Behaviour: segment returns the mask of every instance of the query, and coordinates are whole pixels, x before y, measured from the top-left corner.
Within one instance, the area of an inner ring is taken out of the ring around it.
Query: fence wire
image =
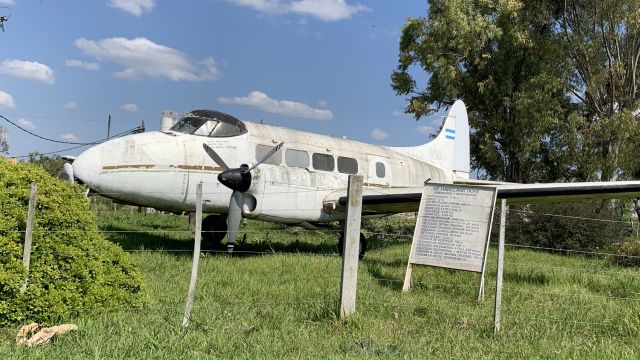
[[[536,283],[535,275],[568,277],[578,274],[587,276],[582,281],[589,282],[591,277],[597,277],[602,282],[609,280],[615,283],[617,278],[628,277],[637,283],[640,274],[637,270],[605,265],[595,268],[565,265],[559,256],[557,264],[530,263],[510,258],[512,250],[558,253],[565,255],[594,257],[602,259],[610,257],[637,259],[640,255],[624,254],[594,250],[578,250],[511,243],[507,237],[503,315],[503,323],[526,324],[533,326],[537,322],[563,323],[569,326],[576,325],[609,327],[617,325],[616,320],[604,318],[598,321],[545,316],[544,312],[529,314],[518,312],[519,307],[510,298],[521,300],[528,297],[549,297],[566,300],[582,300],[592,298],[624,305],[640,311],[640,284],[631,283],[623,292],[626,296],[613,293],[586,293],[583,284],[578,282],[571,285],[574,291],[557,291],[543,281]],[[384,222],[389,219],[380,219],[377,227],[363,230],[372,243],[372,253],[361,262],[361,281],[392,285],[398,292],[404,280],[403,275],[409,253],[409,247],[413,234],[395,230],[396,224]],[[189,239],[194,232],[186,228],[164,229],[112,229],[103,225],[101,229],[82,231],[76,230],[34,231],[35,237],[53,234],[101,233],[109,239],[124,237],[131,241],[123,251],[131,253],[193,253]],[[233,253],[239,255],[256,255],[261,256],[280,255],[338,258],[338,251],[326,252],[320,248],[316,251],[294,251],[292,246],[285,249],[270,246],[269,241],[277,241],[279,236],[286,234],[290,241],[299,241],[300,237],[320,235],[337,240],[340,230],[336,227],[313,230],[270,225],[260,229],[253,222],[250,228],[239,230],[238,237],[272,237],[265,240],[251,238],[252,243],[239,243]],[[441,269],[422,269],[413,281],[414,293],[427,297],[435,290],[441,290],[447,294],[457,289],[471,294],[478,290],[477,278],[470,276],[463,279]],[[265,284],[290,282],[294,292],[297,286],[312,286],[319,283],[333,283],[336,287],[340,280],[339,274],[310,272],[307,277],[288,273],[284,267],[246,275]],[[328,293],[328,298],[301,300],[274,299],[270,300],[240,299],[233,301],[221,299],[212,302],[221,307],[279,307],[313,305],[336,308],[338,300],[332,293],[337,289],[320,288]],[[147,311],[160,313],[168,325],[174,326],[181,321],[183,314],[183,303],[177,301],[172,304],[152,304],[142,309],[127,307],[114,308],[108,311],[129,311],[137,314]],[[156,237],[167,235],[180,236],[182,248],[133,248],[141,235]],[[629,224],[629,221],[601,219],[512,209],[511,211],[531,216],[558,218],[581,222]],[[359,306],[369,307],[376,306],[402,309],[407,305],[400,300],[386,301],[374,297],[358,298]],[[489,263],[484,292],[490,296],[496,287],[490,284],[496,274]],[[190,322],[192,329],[207,329],[210,324],[195,313]],[[227,250],[206,249],[201,251],[202,255],[227,256]],[[98,216],[111,215],[127,215],[127,211],[98,210]],[[529,275],[534,279],[524,286],[512,279]],[[20,229],[0,229],[0,236],[15,233],[25,233]],[[256,243],[269,249],[255,250],[242,248]],[[89,309],[75,309],[80,313],[105,313]],[[390,257],[384,253],[386,247],[396,247]],[[48,250],[40,250],[36,242],[33,253],[46,253]],[[142,214],[139,216],[152,218],[160,215]],[[450,306],[461,306],[454,300],[449,301]],[[431,306],[432,310],[437,311],[442,304]],[[494,228],[497,228],[498,216],[494,216]],[[483,307],[491,307],[490,301],[485,301]],[[186,227],[187,218],[183,216],[181,220]],[[409,221],[415,220],[415,216],[409,216]],[[507,229],[515,225],[507,223]],[[390,231],[379,231],[388,227]]]

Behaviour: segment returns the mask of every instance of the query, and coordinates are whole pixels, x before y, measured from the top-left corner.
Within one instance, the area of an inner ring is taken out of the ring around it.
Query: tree
[[[621,176],[640,176],[640,164],[635,155],[639,149],[634,141],[640,133],[638,122],[638,102],[640,95],[638,90],[640,53],[640,0],[612,0],[602,1],[580,0],[564,0],[562,11],[558,24],[565,46],[572,71],[572,75],[568,90],[572,95],[574,102],[580,105],[580,114],[583,118],[582,131],[584,138],[582,152],[596,166],[585,172],[585,177],[596,178],[604,181],[617,179]]]
[[[1,125],[0,128],[0,154],[8,155],[9,147],[7,139],[6,131]]]
[[[38,152],[31,152],[28,156],[28,162],[40,165],[52,176],[56,178],[61,178],[63,171],[63,167],[66,162],[61,156],[57,155],[50,156],[46,155],[39,154]]]
[[[544,0],[529,1],[509,0],[431,0],[427,17],[409,18],[402,31],[398,66],[392,77],[392,86],[397,94],[408,96],[406,111],[418,119],[450,105],[460,97],[468,106],[471,126],[473,130],[471,142],[474,165],[484,171],[489,178],[517,182],[546,181],[564,177],[563,166],[554,162],[567,160],[560,157],[554,157],[554,147],[566,145],[552,142],[550,134],[567,132],[566,118],[570,100],[565,91],[569,77],[561,43],[554,32],[554,15],[558,12],[555,2]],[[414,65],[431,74],[426,87],[420,88],[412,75]]]

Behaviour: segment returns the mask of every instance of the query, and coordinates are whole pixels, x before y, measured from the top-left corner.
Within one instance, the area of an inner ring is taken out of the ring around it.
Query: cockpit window
[[[247,132],[245,125],[241,121],[230,115],[215,111],[207,110],[196,110],[187,114],[173,126],[169,130],[188,134],[213,137],[229,137],[241,135]]]

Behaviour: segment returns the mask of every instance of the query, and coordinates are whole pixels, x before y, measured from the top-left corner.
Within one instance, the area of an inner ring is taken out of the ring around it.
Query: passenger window
[[[285,162],[287,166],[291,167],[295,167],[308,168],[309,166],[309,158],[308,154],[304,151],[293,149],[287,149],[285,153]]]
[[[384,178],[385,176],[385,166],[383,163],[379,162],[377,162],[376,165],[376,176],[379,178]]]
[[[339,156],[337,159],[338,172],[348,174],[357,174],[358,170],[358,165],[357,160],[353,158],[343,157]]]
[[[256,163],[265,157],[268,152],[274,148],[271,146],[257,144],[256,146],[255,155]],[[280,149],[263,163],[265,164],[280,165],[282,160],[282,152]]]
[[[314,169],[318,170],[329,171],[333,171],[335,167],[334,159],[332,155],[317,153],[312,154],[312,160]]]

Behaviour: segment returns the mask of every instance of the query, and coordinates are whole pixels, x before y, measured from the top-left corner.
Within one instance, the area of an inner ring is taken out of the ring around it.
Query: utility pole
[[[109,114],[108,119],[108,127],[107,136],[107,140],[109,140],[110,136],[111,120],[111,114]]]

